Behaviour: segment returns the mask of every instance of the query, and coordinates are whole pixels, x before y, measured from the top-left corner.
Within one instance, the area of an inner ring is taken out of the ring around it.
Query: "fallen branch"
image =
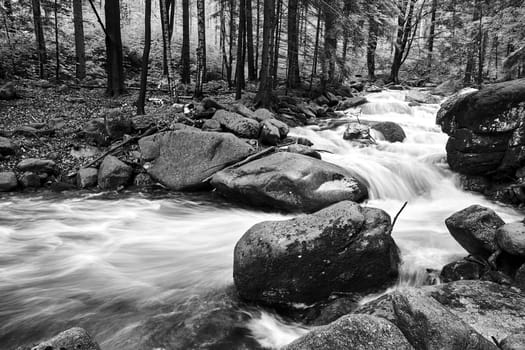
[[[395,216],[390,229],[390,234],[391,234],[399,216],[405,208],[407,206],[408,202],[405,202],[401,208]]]

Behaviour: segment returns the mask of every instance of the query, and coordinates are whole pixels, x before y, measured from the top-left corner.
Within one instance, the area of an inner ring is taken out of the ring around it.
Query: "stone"
[[[109,111],[106,116],[105,120],[106,132],[109,137],[113,140],[121,139],[127,134],[131,134],[133,131],[133,124],[131,118],[127,115],[123,113],[120,109],[116,108]]]
[[[497,134],[495,135],[477,134],[468,129],[462,128],[461,129],[457,129],[451,134],[446,146],[447,152],[453,152],[455,151],[465,153],[487,153],[506,152],[508,140],[508,135],[501,135]]]
[[[25,188],[39,188],[41,185],[41,181],[40,177],[36,174],[32,172],[28,171],[25,171],[20,177],[20,184]]]
[[[234,169],[226,169],[215,174],[210,183],[225,197],[244,202],[251,205],[264,207],[292,212],[313,212],[343,200],[360,201],[367,197],[367,189],[363,181],[358,179],[350,171],[336,165],[306,156],[287,152],[280,152],[248,163]]]
[[[105,124],[103,118],[98,118],[89,121],[85,124],[80,134],[86,141],[88,144],[96,146],[108,146],[110,143],[110,139],[107,134]]]
[[[311,148],[311,147],[299,144],[293,144],[288,146],[287,151],[293,153],[295,153],[311,157],[318,159],[322,158],[320,153]]]
[[[367,142],[371,142],[370,131],[370,127],[366,125],[354,122],[355,123],[349,123],[343,135],[343,139],[350,141]]]
[[[15,144],[11,142],[11,140],[7,138],[3,137],[0,136],[0,156],[5,156],[14,155],[16,152],[17,148]]]
[[[498,249],[496,241],[496,230],[505,224],[503,220],[491,209],[477,205],[476,204],[457,212],[444,221],[449,231],[456,241],[470,254],[477,255],[483,258],[487,258]]]
[[[516,272],[515,276],[514,277],[515,283],[524,293],[525,291],[525,264],[523,264]]]
[[[325,300],[332,294],[344,294],[354,292],[369,292],[379,290],[395,283],[398,275],[399,251],[390,234],[391,227],[389,215],[380,209],[363,207],[349,201],[342,201],[313,214],[284,221],[270,221],[258,223],[248,230],[237,243],[234,252],[234,282],[239,295],[246,300],[271,305],[289,305],[295,303],[310,304]]]
[[[445,283],[461,280],[479,280],[482,276],[485,270],[483,266],[473,260],[462,259],[457,261],[450,263],[444,266],[440,274],[441,280]]]
[[[274,113],[273,113],[267,109],[263,108],[262,108],[255,110],[254,115],[255,119],[261,122],[267,119],[274,119],[275,117]]]
[[[245,142],[231,134],[227,133],[208,132],[185,130],[160,133],[139,140],[139,146],[144,159],[152,162],[147,171],[152,178],[172,190],[195,190],[205,188],[206,184],[202,182],[207,178],[226,167],[244,159],[254,153],[254,149]]]
[[[104,158],[104,159],[99,169],[98,174],[98,185],[101,189],[106,190],[114,190],[129,183],[132,173],[132,168],[121,161],[116,157],[109,155]]]
[[[499,347],[500,345],[501,350],[525,350],[525,332],[523,333],[510,335],[501,341]]]
[[[336,110],[340,111],[344,111],[348,109],[356,107],[368,102],[368,100],[364,97],[359,96],[357,97],[347,98],[339,102],[339,103],[336,108]]]
[[[154,126],[156,126],[157,122],[156,118],[152,115],[138,115],[131,118],[131,125],[133,129],[133,130],[140,131],[144,131]]]
[[[56,336],[50,339],[43,342],[36,346],[31,348],[31,350],[63,350],[61,349],[70,350],[100,350],[99,346],[96,342],[89,334],[87,331],[81,328],[75,327],[60,333]]]
[[[205,110],[213,108],[217,110],[224,109],[226,109],[212,98],[204,98],[201,102],[201,104]]]
[[[205,131],[221,131],[221,125],[217,120],[209,119],[205,121],[202,127],[202,130]]]
[[[290,344],[282,348],[284,350],[340,350],[344,349],[361,350],[390,350],[394,349],[399,350],[410,350],[414,349],[398,328],[390,322],[382,318],[366,315],[347,315],[332,323],[326,326],[318,327]]]
[[[257,120],[255,113],[247,107],[245,105],[238,103],[239,104],[234,104],[232,107],[232,112],[234,112],[243,116],[244,117],[252,119]]]
[[[98,180],[98,169],[94,168],[82,168],[78,171],[77,176],[77,185],[80,189],[84,189],[97,186]]]
[[[13,83],[9,82],[0,87],[0,100],[12,100],[17,98],[18,97],[15,86]]]
[[[464,350],[497,350],[496,346],[484,337],[467,323],[423,291],[411,288],[402,288],[369,303],[356,310],[355,313],[362,314],[368,314],[386,319],[398,327],[410,344],[416,349],[441,350],[439,349]]]
[[[442,83],[433,89],[433,93],[437,95],[446,96],[452,95],[453,94],[460,90],[463,86],[462,82],[458,80],[450,79]]]
[[[394,143],[395,142],[402,142],[406,139],[406,135],[404,131],[400,125],[393,122],[388,121],[376,123],[371,126],[374,130],[381,132],[384,137],[386,141]]]
[[[441,98],[436,96],[434,96],[428,93],[417,90],[408,90],[406,93],[405,97],[405,101],[410,102],[414,102],[424,104],[438,104],[441,102]]]
[[[522,222],[516,222],[512,223],[509,223],[499,227],[496,232],[496,238],[498,246],[504,251],[512,255],[521,257],[525,259],[525,224]]]
[[[216,120],[220,123],[222,128],[227,131],[231,132],[237,136],[245,138],[258,138],[260,129],[259,128],[259,123],[255,120],[244,117],[236,113],[225,111],[227,110],[218,110],[212,119]]]
[[[22,172],[30,171],[39,174],[39,173],[56,174],[57,172],[56,163],[52,160],[32,158],[28,158],[21,161],[17,164],[16,168]]]
[[[261,127],[260,128],[260,138],[263,143],[267,145],[271,145],[274,146],[278,144],[281,138],[280,135],[279,129],[270,122],[270,119],[267,120],[260,123]]]
[[[16,176],[14,172],[0,172],[0,192],[6,192],[14,190],[18,186],[18,182]]]
[[[451,169],[465,175],[484,175],[497,169],[498,169],[505,155],[505,152],[481,153],[466,153],[454,151],[454,152],[447,153],[447,161]]]
[[[148,173],[138,173],[133,182],[134,186],[138,187],[139,188],[144,188],[151,187],[155,185],[155,182]]]

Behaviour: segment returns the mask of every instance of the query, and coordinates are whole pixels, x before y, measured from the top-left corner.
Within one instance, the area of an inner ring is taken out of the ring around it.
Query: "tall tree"
[[[161,24],[163,36],[163,75],[167,78],[170,74],[170,70],[169,63],[171,60],[171,54],[168,55],[168,51],[171,51],[171,41],[173,34],[174,24],[175,4],[175,0],[159,0],[159,5],[161,20]],[[166,39],[164,39],[164,33],[166,33]]]
[[[437,0],[432,0],[431,9],[431,16],[428,41],[427,48],[428,55],[427,60],[427,66],[429,69],[432,65],[433,54],[434,44],[435,30],[436,18],[437,4]]]
[[[254,53],[253,22],[253,18],[252,1],[250,0],[245,1],[246,5],[246,14],[245,12],[246,19],[246,40],[247,52],[248,74],[248,79],[251,81],[256,81],[257,77],[256,67]]]
[[[272,54],[275,30],[275,0],[264,0],[264,8],[263,15],[264,19],[263,30],[263,44],[261,56],[261,65],[259,89],[255,99],[256,104],[261,107],[271,108],[274,97],[272,92],[273,88],[273,81],[271,73],[271,68],[273,56]]]
[[[374,16],[370,16],[369,19],[368,41],[367,48],[367,58],[368,80],[375,80],[376,76],[375,75],[375,57],[377,46],[379,28],[379,24]]]
[[[120,22],[120,7],[119,0],[106,0],[105,3],[106,37],[106,48],[107,62],[106,66],[107,74],[107,95],[117,97],[124,91],[124,82],[123,61],[122,46]]]
[[[206,72],[206,46],[205,15],[205,7],[204,0],[197,0],[198,22],[198,37],[197,60],[197,76],[196,83],[195,96],[198,98],[202,97],[203,91],[203,83],[205,82]]]
[[[471,32],[471,42],[468,46],[467,51],[467,58],[465,68],[465,73],[463,81],[466,86],[472,83],[472,78],[474,77],[475,61],[475,57],[476,49],[480,49],[478,45],[481,40],[481,33],[477,25],[478,21],[482,19],[481,5],[482,7],[481,0],[476,0],[472,17],[473,28]]]
[[[32,6],[34,25],[34,29],[36,40],[37,49],[39,62],[39,74],[42,79],[45,77],[45,67],[47,60],[47,56],[44,35],[42,23],[40,3],[40,0],[32,0]]]
[[[75,43],[76,65],[76,78],[80,80],[84,79],[86,75],[86,69],[85,46],[84,32],[83,25],[83,19],[82,0],[73,0],[73,7],[74,29]]]
[[[299,49],[298,14],[298,10],[299,0],[289,0],[288,3],[288,69],[287,86],[290,88],[297,88],[300,84],[299,61]]]
[[[145,102],[147,87],[147,81],[149,61],[150,50],[151,44],[151,0],[145,0],[145,32],[144,47],[142,59],[142,65],[140,87],[139,97],[137,105],[137,115],[145,115]]]
[[[323,72],[321,82],[321,87],[324,92],[326,90],[328,81],[334,82],[335,80],[336,56],[337,46],[338,26],[336,25],[337,17],[337,10],[338,2],[333,2],[323,1],[323,9],[325,28],[324,47],[322,59]]]
[[[55,48],[56,68],[55,72],[56,82],[60,81],[60,59],[59,42],[58,21],[58,0],[54,0],[54,18],[55,40]]]
[[[407,47],[412,31],[412,22],[416,0],[400,0],[398,4],[399,7],[397,35],[395,45],[394,56],[391,68],[390,81],[395,83],[399,83],[399,73]]]
[[[181,82],[184,84],[188,84],[191,82],[190,71],[190,37],[189,14],[189,0],[182,0],[183,24],[183,40],[181,52]]]
[[[240,99],[242,95],[242,90],[245,84],[245,77],[244,73],[245,63],[244,54],[245,44],[245,38],[246,18],[245,13],[246,7],[245,0],[239,0],[239,16],[238,39],[237,49],[236,80],[236,99]]]

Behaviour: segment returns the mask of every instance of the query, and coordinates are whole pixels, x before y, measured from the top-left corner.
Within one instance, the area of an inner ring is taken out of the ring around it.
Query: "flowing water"
[[[231,342],[271,348],[285,345],[307,331],[305,327],[290,323],[267,311],[249,309],[240,305],[224,307],[220,303],[232,282],[233,249],[236,242],[250,226],[264,220],[283,220],[289,216],[252,210],[226,203],[212,194],[189,195],[173,194],[159,195],[132,193],[126,195],[22,196],[0,198],[0,349],[7,349],[33,342],[73,326],[86,327],[106,350],[191,348],[195,337],[212,337],[222,330],[198,330],[199,314],[220,319],[222,310],[240,321],[244,327]],[[434,123],[438,105],[408,107],[402,91],[370,95],[368,104],[361,107],[360,121],[395,121],[403,127],[407,135],[405,142],[392,144],[381,140],[382,134],[373,133],[378,145],[363,148],[342,139],[344,125],[334,130],[319,131],[316,127],[295,128],[291,133],[311,139],[317,149],[324,150],[323,159],[348,168],[368,181],[371,198],[366,204],[384,209],[393,217],[407,200],[408,205],[397,221],[393,235],[402,252],[403,264],[399,285],[417,285],[423,283],[425,268],[438,269],[449,262],[466,254],[448,233],[443,221],[451,214],[472,204],[479,204],[494,208],[506,221],[518,220],[520,213],[460,189],[457,176],[448,170],[445,157],[446,137]],[[178,333],[184,327],[191,331]]]

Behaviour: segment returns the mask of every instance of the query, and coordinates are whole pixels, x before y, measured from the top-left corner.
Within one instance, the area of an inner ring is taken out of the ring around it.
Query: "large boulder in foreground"
[[[317,328],[282,349],[285,350],[340,350],[344,349],[363,350],[389,350],[393,349],[400,350],[410,350],[414,349],[407,340],[398,328],[390,322],[382,318],[366,315],[347,315],[332,323],[326,326]]]
[[[101,189],[106,190],[114,190],[129,183],[132,173],[132,168],[114,156],[108,155],[104,159],[99,169],[98,174],[98,184]]]
[[[36,346],[31,348],[31,350],[59,350],[63,349],[68,350],[100,350],[99,346],[85,330],[81,328],[76,327],[67,330],[48,340],[43,342]]]
[[[491,209],[477,205],[473,205],[454,214],[446,219],[445,223],[449,231],[456,241],[467,251],[471,254],[479,256],[483,258],[488,258],[493,253],[498,250],[496,239],[496,230],[506,223]]]
[[[160,133],[141,139],[139,144],[143,158],[152,161],[147,171],[155,180],[173,190],[193,190],[202,188],[204,180],[218,171],[245,158],[255,151],[252,147],[232,134],[212,132],[197,132],[189,130],[180,130],[180,131]]]
[[[355,313],[362,313],[384,318],[396,325],[413,347],[417,350],[494,350],[498,349],[492,342],[485,338],[472,327],[450,311],[436,300],[417,289],[404,288],[393,292],[361,307]]]
[[[252,205],[293,212],[296,211],[313,212],[343,200],[360,201],[367,197],[367,190],[364,184],[345,169],[333,164],[307,156],[286,152],[280,152],[233,169],[229,168],[214,175],[210,183],[223,195]]]
[[[334,293],[367,292],[381,289],[395,282],[398,275],[399,254],[398,249],[390,234],[391,227],[389,215],[380,209],[362,207],[355,203],[344,201],[324,209],[316,213],[284,221],[270,221],[256,224],[246,232],[236,245],[234,253],[234,281],[240,296],[246,300],[255,301],[270,305],[288,305],[292,303],[300,303],[311,304],[318,301],[324,300]]]

